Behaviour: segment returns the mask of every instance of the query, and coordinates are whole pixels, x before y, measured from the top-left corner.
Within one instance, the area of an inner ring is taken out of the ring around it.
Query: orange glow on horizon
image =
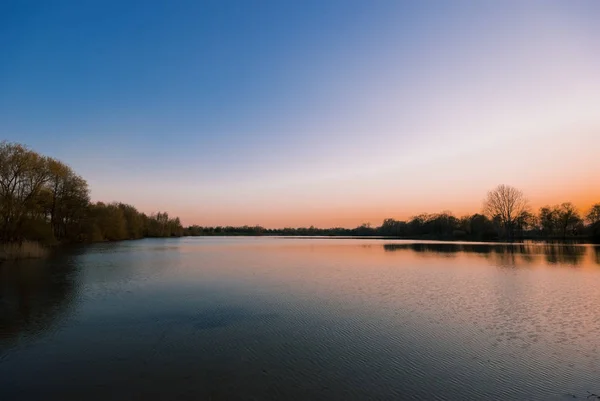
[[[217,226],[252,226],[259,225],[266,228],[305,227],[314,226],[318,228],[330,228],[334,227],[353,228],[365,223],[369,223],[373,226],[379,226],[387,217],[405,221],[416,215],[424,213],[433,214],[447,211],[458,217],[482,212],[483,195],[480,199],[472,200],[452,205],[444,205],[443,200],[437,199],[418,204],[383,203],[366,206],[361,206],[341,208],[328,208],[318,211],[307,210],[289,211],[282,210],[278,211],[255,213],[251,216],[226,210],[212,211],[210,216],[196,210],[183,211],[180,216],[184,225]],[[571,202],[576,206],[582,218],[592,205],[600,202],[600,190],[594,193],[590,192],[577,193],[570,197],[553,194],[552,196],[529,198],[532,212],[537,213],[540,207],[559,204],[566,202]]]

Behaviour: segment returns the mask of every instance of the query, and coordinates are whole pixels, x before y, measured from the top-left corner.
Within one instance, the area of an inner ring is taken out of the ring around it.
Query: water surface
[[[182,400],[548,400],[585,399],[589,392],[600,393],[600,248],[587,245],[504,245],[340,239],[225,238],[188,238],[180,239],[152,239],[82,247],[42,260],[0,265],[0,400]]]

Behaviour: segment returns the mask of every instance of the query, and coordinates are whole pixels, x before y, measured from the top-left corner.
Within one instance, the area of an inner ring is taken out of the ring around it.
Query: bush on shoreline
[[[0,244],[0,261],[22,259],[39,258],[47,256],[49,252],[48,248],[44,247],[40,243],[31,241],[24,241],[20,243],[4,243]]]

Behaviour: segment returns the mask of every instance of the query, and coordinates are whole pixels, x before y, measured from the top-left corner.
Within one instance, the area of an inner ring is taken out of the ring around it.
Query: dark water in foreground
[[[376,400],[550,400],[585,399],[588,391],[600,394],[600,248],[589,246],[529,245],[516,246],[364,240],[342,240],[247,238],[198,238],[190,239],[149,240],[96,245],[64,253],[49,260],[21,262],[18,266],[0,265],[0,400]]]

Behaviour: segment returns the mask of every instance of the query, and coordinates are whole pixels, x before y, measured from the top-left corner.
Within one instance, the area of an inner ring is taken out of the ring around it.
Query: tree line
[[[374,227],[367,223],[354,228],[317,228],[313,226],[306,228],[290,228],[270,229],[259,226],[245,226],[237,227],[229,226],[205,227],[196,225],[188,227],[184,230],[184,235],[195,236],[246,235],[315,236],[376,236],[417,239],[474,240],[483,241],[533,239],[587,239],[600,241],[600,203],[594,205],[583,216],[572,203],[566,202],[559,205],[541,207],[536,214],[531,210],[525,197],[520,190],[506,185],[501,185],[487,194],[481,213],[457,217],[448,211],[432,214],[425,213],[414,216],[407,221],[386,218],[380,226]]]
[[[21,243],[26,240],[39,242],[48,245],[60,242],[88,242],[111,241],[149,237],[166,237],[183,235],[183,228],[178,218],[170,218],[167,213],[159,213],[148,215],[140,212],[133,206],[122,203],[91,202],[87,182],[67,165],[59,160],[39,154],[20,144],[3,141],[0,145],[0,243]]]
[[[146,214],[138,211],[134,206],[122,203],[90,202],[88,183],[67,165],[56,159],[38,154],[23,145],[0,141],[0,243],[20,243],[25,240],[49,244],[64,242],[88,242],[111,241],[150,237],[240,235],[325,236],[380,236],[402,238],[485,240],[538,238],[551,239],[588,238],[600,242],[600,202],[583,214],[570,202],[542,207],[536,212],[532,211],[523,193],[514,187],[501,185],[488,193],[480,213],[458,217],[447,211],[433,214],[423,213],[405,221],[388,218],[379,226],[373,227],[368,222],[355,228],[318,228],[314,227],[269,229],[259,226],[228,226],[206,227],[195,225],[183,228],[179,218],[170,218],[167,213]]]

